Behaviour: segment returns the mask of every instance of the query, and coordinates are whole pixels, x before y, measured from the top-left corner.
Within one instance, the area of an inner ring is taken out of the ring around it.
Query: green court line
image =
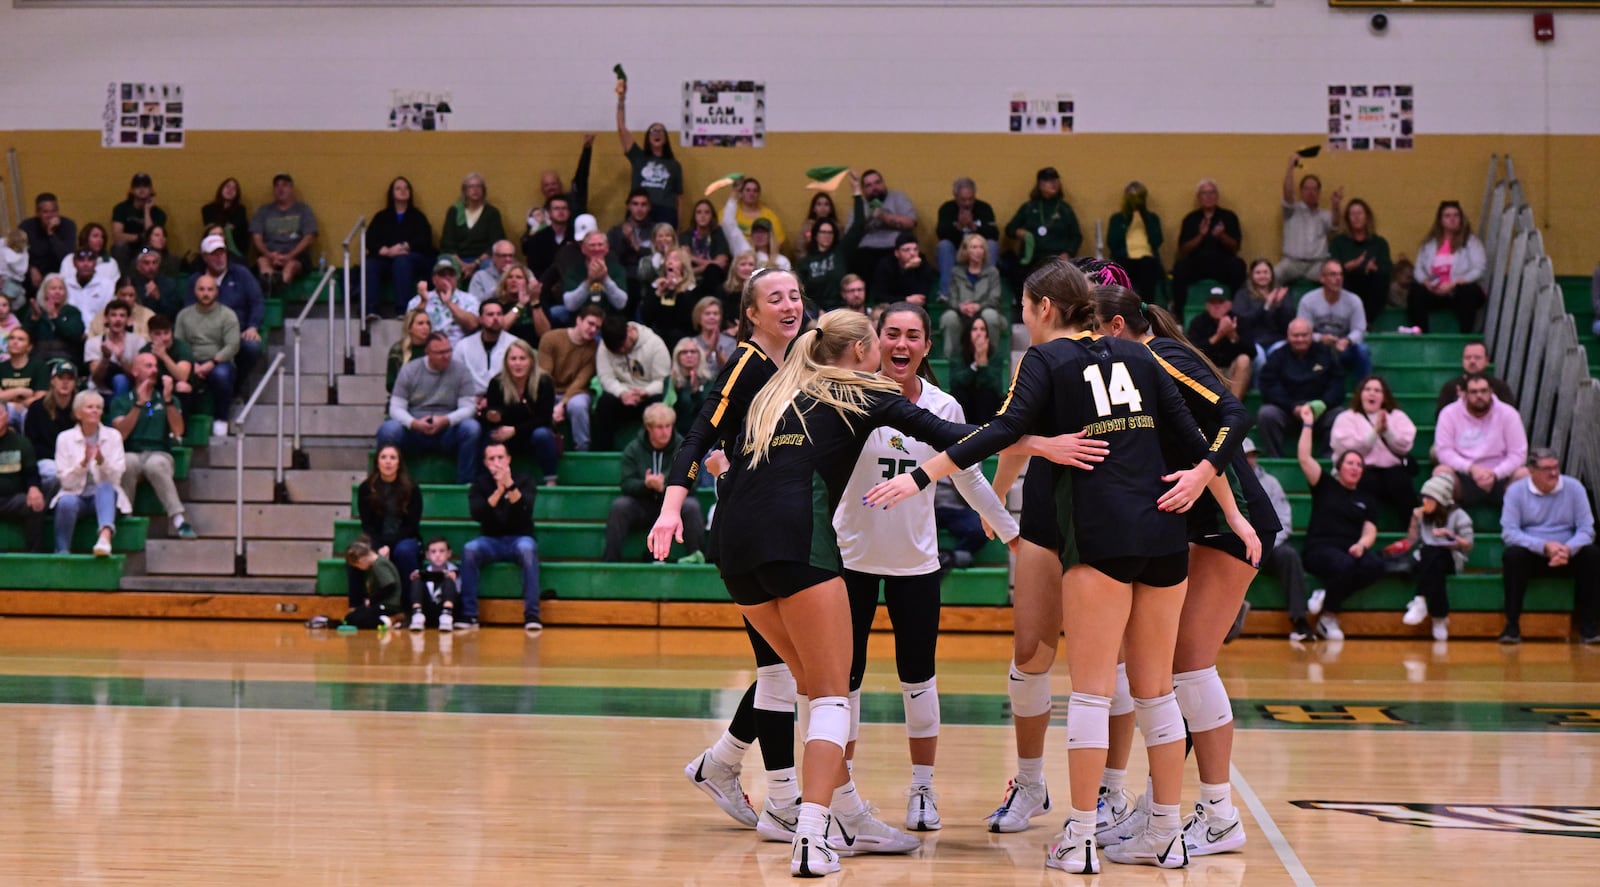
[[[621,687],[208,680],[0,675],[0,704],[95,705],[168,708],[351,711],[655,718],[722,719],[732,714],[742,690]],[[1244,729],[1511,732],[1600,732],[1600,703],[1315,701],[1238,699],[1232,701],[1237,725]],[[941,721],[946,724],[997,726],[1010,724],[1009,703],[1003,694],[941,694]],[[903,716],[899,694],[869,693],[862,697],[862,721],[869,723],[899,723]],[[1054,698],[1056,721],[1064,722],[1067,697]]]

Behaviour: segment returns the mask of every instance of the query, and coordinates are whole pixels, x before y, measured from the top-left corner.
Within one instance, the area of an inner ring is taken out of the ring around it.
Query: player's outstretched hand
[[[881,507],[886,510],[895,504],[920,492],[915,479],[907,472],[875,485],[863,498],[863,503],[869,507]]]
[[[658,560],[665,560],[668,556],[674,541],[683,542],[683,527],[680,513],[676,511],[668,511],[664,509],[649,533],[648,542],[651,554]]]
[[[1109,443],[1103,440],[1086,436],[1083,431],[1051,437],[1033,437],[1031,449],[1038,455],[1056,463],[1085,470],[1093,470],[1094,464],[1103,461],[1109,451]]]

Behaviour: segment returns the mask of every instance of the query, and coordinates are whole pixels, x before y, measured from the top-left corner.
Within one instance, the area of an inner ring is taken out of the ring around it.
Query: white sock
[[[1169,836],[1177,832],[1181,824],[1179,817],[1180,804],[1164,805],[1151,802],[1150,807],[1150,830],[1158,836]]]
[[[1101,783],[1108,793],[1117,793],[1123,790],[1127,769],[1120,769],[1104,768]]]
[[[1021,781],[1031,784],[1037,784],[1043,780],[1043,756],[1031,758],[1018,758],[1018,765],[1017,774]]]
[[[801,803],[796,828],[796,834],[821,839],[827,829],[828,811],[823,805],[812,803]]]
[[[794,767],[766,772],[767,799],[771,806],[779,808],[791,806],[799,799],[799,788],[796,775],[796,769]]]
[[[935,765],[925,765],[913,764],[911,769],[912,771],[911,784],[914,787],[930,787],[931,789]]]
[[[171,522],[174,529],[178,529],[185,525],[186,521],[184,515],[180,513],[171,517]]]
[[[853,817],[865,811],[867,807],[857,791],[852,778],[834,790],[830,806],[831,810],[839,815]]]
[[[741,766],[744,755],[750,746],[733,737],[731,733],[725,731],[711,748],[710,753],[712,759],[726,767],[735,768]]]
[[[1237,812],[1231,800],[1231,785],[1227,783],[1214,785],[1201,782],[1200,788],[1200,797],[1210,812],[1224,819],[1231,819],[1237,817]]]
[[[1067,824],[1078,834],[1093,834],[1096,829],[1096,810],[1084,811],[1069,807],[1070,811]]]

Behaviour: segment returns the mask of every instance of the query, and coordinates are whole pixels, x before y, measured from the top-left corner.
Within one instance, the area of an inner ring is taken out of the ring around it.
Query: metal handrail
[[[366,259],[367,216],[361,215],[341,244],[343,254],[344,348],[345,371],[347,375],[355,373],[355,355],[351,329],[352,321],[351,295],[352,291],[350,242],[359,235],[358,254],[364,263]],[[359,283],[360,290],[358,318],[361,330],[361,340],[363,345],[367,344],[367,328],[366,275],[364,267]]]
[[[293,387],[294,421],[293,446],[295,463],[298,467],[305,461],[302,448],[301,393],[301,378],[302,372],[301,345],[303,324],[333,279],[334,269],[329,267],[324,272],[321,279],[302,310],[290,326],[293,342]],[[334,335],[336,308],[335,299],[330,295],[328,302],[328,361],[326,373],[327,387],[327,403],[331,405],[337,404],[337,389],[335,379],[335,358]]]
[[[284,377],[282,371],[284,356],[281,352],[274,356],[258,384],[234,422],[236,430],[235,440],[236,518],[234,549],[235,576],[247,576],[247,567],[244,537],[244,484],[246,424],[250,414],[269,382],[276,376],[277,386],[277,411],[274,479],[275,501],[283,501],[286,497],[285,469],[283,455],[284,419]]]

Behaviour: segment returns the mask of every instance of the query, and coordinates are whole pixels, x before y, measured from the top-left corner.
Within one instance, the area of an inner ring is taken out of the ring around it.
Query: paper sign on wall
[[[1412,85],[1370,84],[1338,84],[1328,86],[1328,147],[1332,150],[1370,151],[1409,150],[1413,148],[1414,128],[1414,94]]]
[[[120,82],[108,83],[103,114],[103,147],[183,148],[185,140],[185,106],[183,88],[179,83]]]
[[[1034,134],[1058,134],[1074,132],[1075,104],[1071,93],[1012,92],[1008,101],[1008,131],[1015,133]]]
[[[712,80],[684,82],[682,143],[696,147],[764,147],[766,106],[764,83],[754,81]]]
[[[391,90],[391,100],[388,115],[387,128],[399,131],[442,131],[448,129],[447,122],[452,113],[450,92],[405,90]]]

